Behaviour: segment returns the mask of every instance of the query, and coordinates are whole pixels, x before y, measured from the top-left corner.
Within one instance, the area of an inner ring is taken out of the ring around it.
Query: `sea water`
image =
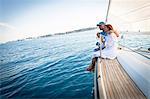
[[[92,99],[93,75],[93,73],[89,73],[86,69],[89,64],[90,64],[93,50],[95,48],[96,38],[96,33],[95,29],[90,31],[80,32],[70,34],[58,35],[48,37],[32,39],[20,41],[15,41],[6,43],[0,45],[0,98],[26,99],[44,98],[53,99]],[[137,36],[142,46],[147,48],[150,47],[150,39],[149,41],[150,35],[148,34],[144,34],[139,37]],[[126,45],[133,48],[139,47],[134,42],[138,39],[134,35],[130,36],[126,36]],[[144,36],[144,41],[143,39]]]

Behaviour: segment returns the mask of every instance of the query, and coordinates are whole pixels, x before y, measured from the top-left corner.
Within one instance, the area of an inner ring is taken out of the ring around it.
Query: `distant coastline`
[[[45,35],[37,37],[37,38],[41,38],[48,37],[56,35],[62,35],[67,34],[80,32],[92,30],[96,29],[96,27],[87,27],[89,28],[84,28],[71,31],[69,31],[61,33],[57,33]]]
[[[62,35],[74,33],[77,33],[87,31],[94,30],[97,28],[95,27],[87,27],[89,28],[84,28],[70,31],[59,33],[49,34],[35,37],[29,37],[22,39],[14,40],[5,42],[1,42],[0,44],[5,44],[6,43],[20,41],[29,40],[41,38],[52,37],[50,36]],[[137,32],[133,31],[120,31],[121,34],[133,34],[131,35],[135,34],[139,34],[137,35],[143,34],[150,35],[150,31],[144,31],[146,32],[142,31],[142,32],[137,31],[139,32],[135,31]]]
[[[5,43],[0,43],[1,44],[9,43],[10,42],[21,41],[34,39],[41,38],[49,37],[57,35],[61,35],[75,33],[82,32],[96,29],[96,27],[87,27],[89,28],[84,28],[70,31],[59,33],[49,34],[36,37],[29,37],[22,39],[15,40],[11,41],[3,42]]]

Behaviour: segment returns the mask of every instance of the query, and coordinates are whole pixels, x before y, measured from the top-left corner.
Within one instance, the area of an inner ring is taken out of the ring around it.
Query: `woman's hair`
[[[108,24],[106,25],[105,25],[109,30],[113,30],[113,29],[112,25]]]

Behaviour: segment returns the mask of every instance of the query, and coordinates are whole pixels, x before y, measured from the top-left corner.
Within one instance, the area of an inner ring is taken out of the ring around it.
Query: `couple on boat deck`
[[[96,60],[97,62],[98,57],[111,59],[115,59],[117,55],[117,37],[119,37],[119,33],[114,30],[112,26],[113,25],[107,24],[106,24],[103,22],[98,22],[100,23],[96,25],[98,26],[100,30],[104,31],[103,32],[97,33],[97,37],[98,41],[96,44],[98,47],[99,48],[95,48],[94,51],[92,61],[90,65],[87,69],[87,71],[93,71],[95,66]],[[102,50],[101,51],[101,55],[100,52],[100,46]]]

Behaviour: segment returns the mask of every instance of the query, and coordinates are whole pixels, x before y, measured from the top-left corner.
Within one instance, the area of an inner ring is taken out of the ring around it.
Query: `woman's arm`
[[[116,35],[118,38],[120,33],[119,32],[114,30],[115,35]]]
[[[116,40],[116,34],[114,33],[110,33],[108,37],[107,35],[106,44],[105,43],[106,47],[107,48],[113,47]]]

